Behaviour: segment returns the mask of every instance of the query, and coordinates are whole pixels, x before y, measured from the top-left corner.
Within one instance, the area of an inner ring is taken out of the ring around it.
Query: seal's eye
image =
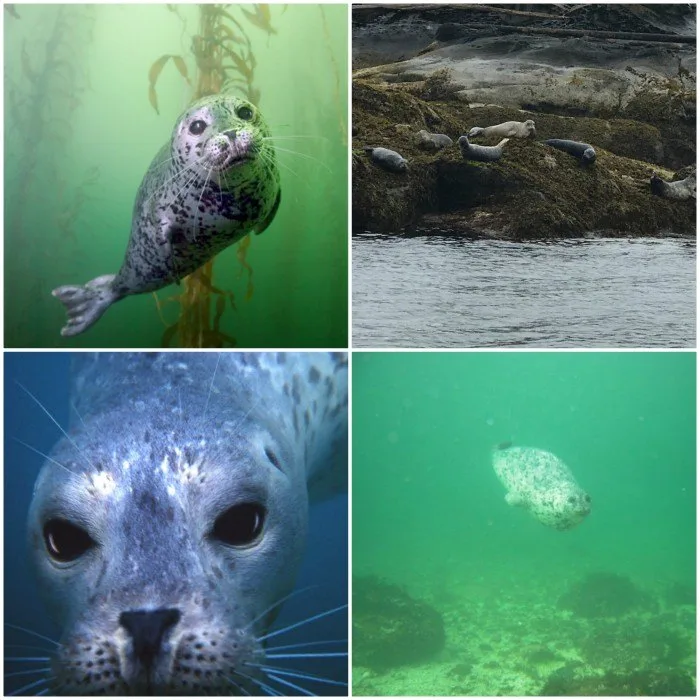
[[[243,503],[231,507],[216,519],[212,533],[213,537],[228,545],[239,547],[249,545],[259,538],[263,529],[265,514],[264,508],[259,503]]]
[[[248,121],[253,118],[253,112],[252,108],[246,105],[244,105],[239,107],[236,111],[237,116],[241,119]]]
[[[195,135],[199,135],[203,133],[206,128],[206,123],[202,120],[196,120],[190,124],[189,130],[191,134]]]
[[[65,520],[59,519],[53,519],[46,522],[43,529],[45,545],[50,556],[58,562],[70,562],[77,559],[96,544],[94,540],[81,528]]]

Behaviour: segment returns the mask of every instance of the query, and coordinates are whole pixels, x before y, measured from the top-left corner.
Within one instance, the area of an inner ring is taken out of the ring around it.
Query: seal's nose
[[[222,132],[231,142],[235,141],[237,135],[235,130],[234,131],[233,129]]]
[[[176,609],[158,609],[156,610],[139,610],[122,612],[119,618],[119,624],[126,629],[132,639],[134,656],[140,660],[145,666],[150,666],[160,651],[166,633],[177,624],[181,617],[180,611]]]

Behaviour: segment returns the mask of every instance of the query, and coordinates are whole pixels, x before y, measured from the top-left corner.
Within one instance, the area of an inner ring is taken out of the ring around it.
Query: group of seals
[[[507,490],[506,501],[509,505],[521,506],[528,510],[540,523],[558,530],[567,530],[576,526],[591,512],[591,498],[578,484],[568,466],[554,454],[538,448],[514,447],[509,442],[497,447],[493,453],[493,467],[499,479]]]
[[[49,455],[37,479],[29,514],[28,540],[41,594],[63,632],[51,667],[50,694],[77,695],[260,695],[265,655],[263,636],[292,587],[305,547],[309,501],[345,491],[347,484],[347,355],[343,353],[197,353],[82,353],[75,361],[71,393],[77,419]]]
[[[474,127],[468,132],[468,137],[473,138],[480,135],[485,137],[496,136],[503,138],[528,138],[536,136],[535,124],[533,120],[527,120],[523,122],[511,121],[483,128],[481,127]]]
[[[509,140],[508,138],[502,139],[497,145],[492,147],[475,145],[470,143],[467,136],[461,135],[458,140],[458,143],[462,156],[465,160],[469,160],[483,162],[491,162],[499,160],[502,156],[503,152],[503,148]]]
[[[280,178],[268,127],[260,111],[248,100],[228,95],[216,95],[202,99],[193,105],[179,118],[170,140],[154,158],[139,187],[133,211],[131,233],[124,261],[118,274],[99,276],[83,286],[60,286],[52,294],[65,304],[68,320],[60,333],[67,337],[84,332],[98,320],[109,306],[128,295],[154,291],[181,280],[224,249],[251,232],[262,233],[272,222],[280,203]]]
[[[684,201],[692,198],[696,198],[696,172],[692,172],[689,176],[681,180],[669,182],[665,181],[654,172],[651,176],[650,183],[652,193],[658,196],[675,200]]]

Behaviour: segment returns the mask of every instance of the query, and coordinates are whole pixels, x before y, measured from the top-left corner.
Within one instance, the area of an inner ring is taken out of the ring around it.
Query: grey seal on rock
[[[561,139],[548,139],[543,142],[556,149],[561,150],[575,157],[584,165],[592,164],[596,158],[596,153],[594,149],[590,144]]]
[[[398,153],[392,150],[381,147],[364,147],[365,151],[373,163],[385,170],[392,172],[400,173],[405,172],[408,168],[408,161]]]
[[[424,150],[437,151],[449,146],[453,143],[452,139],[446,135],[442,134],[434,134],[430,133],[426,130],[421,130],[414,135],[418,146]]]
[[[479,127],[473,127],[468,134],[469,138],[480,136],[496,136],[504,138],[525,138],[534,137],[536,134],[535,124],[533,120],[527,120],[523,122],[511,121],[483,128]]]
[[[694,172],[683,180],[673,181],[669,182],[665,181],[654,172],[651,177],[650,184],[652,193],[658,196],[670,199],[684,201],[692,198],[696,198],[696,173]]]
[[[499,160],[503,152],[503,146],[510,140],[506,138],[500,141],[497,145],[492,147],[475,145],[469,143],[468,137],[463,135],[458,140],[458,144],[462,155],[465,160],[470,160],[484,162],[490,162]]]
[[[521,506],[528,510],[540,523],[558,530],[567,530],[576,526],[591,512],[591,497],[579,486],[570,469],[562,460],[552,453],[541,449],[524,447],[514,447],[509,442],[497,447],[493,453],[493,467],[499,479],[507,490],[506,501],[509,505]]]
[[[179,281],[196,270],[213,257],[251,232],[262,233],[272,222],[280,203],[280,178],[268,127],[260,111],[251,103],[241,98],[228,95],[214,95],[203,99],[191,106],[178,120],[170,140],[154,158],[138,190],[132,217],[131,233],[122,266],[117,274],[99,276],[83,286],[60,286],[51,293],[65,305],[68,321],[61,331],[62,336],[72,336],[84,332],[98,320],[110,305],[129,295],[154,291]]]
[[[49,694],[78,695],[259,695],[272,680],[262,671],[268,652],[265,636],[282,602],[290,595],[305,547],[309,503],[347,488],[347,355],[343,353],[196,353],[82,353],[75,362],[71,391],[76,420],[47,457],[36,483],[28,521],[28,540],[40,591],[63,634],[50,665]]]

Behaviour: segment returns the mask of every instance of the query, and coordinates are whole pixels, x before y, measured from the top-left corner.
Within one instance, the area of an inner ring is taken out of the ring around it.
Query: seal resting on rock
[[[112,304],[129,295],[155,291],[180,280],[195,271],[213,257],[251,232],[262,233],[272,222],[280,203],[280,179],[269,131],[261,113],[253,104],[241,98],[228,95],[213,95],[196,102],[178,120],[170,140],[154,158],[138,190],[132,217],[131,233],[125,257],[118,273],[97,277],[83,286],[60,286],[51,293],[65,305],[68,321],[61,331],[62,336],[73,336],[83,332],[93,325]]]
[[[363,147],[372,162],[383,169],[391,172],[400,173],[405,172],[408,168],[408,161],[398,153],[392,150],[381,147]]]
[[[40,592],[62,634],[45,665],[47,690],[64,695],[260,695],[274,683],[263,668],[277,643],[265,641],[280,605],[290,596],[305,551],[309,503],[346,491],[347,483],[347,355],[343,353],[207,353],[136,353],[80,353],[75,359],[71,396],[75,420],[47,457],[36,482],[28,520],[28,542]]]
[[[495,146],[482,146],[470,144],[467,136],[462,135],[458,140],[458,144],[462,155],[465,160],[485,162],[491,162],[499,160],[503,153],[503,147],[510,140],[506,138],[502,140]]]
[[[484,137],[495,136],[505,138],[525,138],[534,137],[536,134],[535,124],[533,120],[527,120],[523,122],[511,121],[483,128],[481,127],[473,127],[468,134],[469,138],[473,138],[477,136],[486,136]]]
[[[437,151],[449,146],[453,143],[452,139],[443,134],[432,134],[425,130],[421,130],[414,135],[418,146],[424,150]]]
[[[584,165],[592,164],[596,158],[596,153],[594,149],[590,144],[562,139],[548,139],[543,142],[554,148],[565,152],[575,157]]]
[[[509,442],[497,447],[493,453],[493,467],[499,479],[506,489],[506,502],[510,505],[525,507],[540,523],[558,530],[567,530],[576,526],[591,512],[591,498],[578,484],[568,466],[554,454],[541,449],[525,447],[514,447]]]
[[[694,172],[683,180],[669,182],[665,181],[654,172],[651,177],[650,182],[652,193],[661,197],[676,200],[684,201],[692,198],[696,198],[696,173]]]

